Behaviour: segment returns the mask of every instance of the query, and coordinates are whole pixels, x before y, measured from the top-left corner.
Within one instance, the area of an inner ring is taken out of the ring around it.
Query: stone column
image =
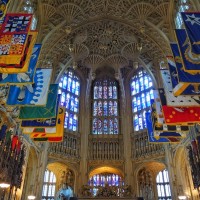
[[[130,98],[125,98],[125,96],[130,96],[130,92],[129,82],[126,81],[126,83],[124,82],[122,77],[118,80],[120,80],[120,88],[123,88],[125,92],[125,94],[122,93],[120,101],[120,110],[121,108],[120,116],[122,120],[120,121],[121,127],[120,134],[124,135],[123,136],[123,140],[124,158],[124,166],[125,180],[125,184],[130,185],[133,192],[136,193],[135,189],[134,187],[133,174],[132,160],[131,147],[132,143],[131,142],[132,124],[132,113],[130,107],[131,109],[131,102]]]
[[[81,187],[81,186],[87,184],[88,180],[88,135],[90,132],[90,107],[91,103],[89,99],[90,93],[89,87],[90,85],[90,80],[89,82],[87,78],[87,82],[81,84],[81,103],[80,108],[81,120],[79,124],[80,140],[80,165],[79,172],[77,180],[77,192],[78,194]]]
[[[49,143],[44,143],[43,145],[43,149],[39,156],[38,170],[37,171],[35,182],[32,184],[34,184],[34,188],[33,190],[36,196],[36,199],[42,199],[42,192],[44,176],[48,161],[48,153]]]

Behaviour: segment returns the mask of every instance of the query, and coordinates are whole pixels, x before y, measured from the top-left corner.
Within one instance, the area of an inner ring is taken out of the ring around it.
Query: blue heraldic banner
[[[35,44],[34,48],[33,49],[29,65],[28,70],[26,73],[24,73],[10,74],[0,73],[0,84],[5,84],[16,85],[20,84],[33,83],[34,74],[35,72],[36,66],[41,49],[41,44]]]
[[[8,96],[7,101],[7,105],[46,105],[49,87],[51,77],[52,69],[43,69],[38,68],[36,71],[34,79],[34,84],[30,84],[19,86],[15,86],[11,85],[10,87]]]
[[[182,95],[199,95],[200,93],[199,89],[200,79],[200,74],[192,74],[185,71],[184,70],[178,46],[176,43],[171,43],[171,47],[174,58],[167,57],[168,61],[168,65],[169,67],[172,84],[173,88],[173,92],[175,96]]]
[[[23,120],[21,123],[21,127],[24,127],[22,128],[27,127],[55,127],[56,125],[56,118],[49,118],[51,119],[46,119],[30,120]]]
[[[156,137],[154,136],[153,125],[151,119],[151,113],[147,112],[146,115],[146,121],[148,134],[149,142],[152,143],[176,143],[180,142],[180,139],[179,138],[169,137]],[[162,135],[164,133],[163,131]]]
[[[197,56],[192,53],[192,51],[190,43],[185,29],[176,29],[175,31],[178,44],[180,52],[181,52],[181,56],[184,69],[186,71],[193,74],[196,73],[200,73],[200,54]]]
[[[184,12],[186,13],[181,13],[182,17],[187,33],[188,37],[190,41],[191,46],[193,55],[196,54],[195,57],[196,55],[199,59],[199,65],[200,63],[200,34],[197,33],[200,33],[200,12],[194,12],[196,13],[188,12],[190,13]]]

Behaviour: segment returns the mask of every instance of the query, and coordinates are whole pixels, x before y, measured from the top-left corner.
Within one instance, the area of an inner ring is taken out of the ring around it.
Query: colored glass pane
[[[118,133],[118,103],[117,99],[118,95],[117,83],[115,80],[111,80],[110,78],[105,77],[105,78],[94,81],[93,90],[93,104],[92,109],[93,117],[97,118],[97,131],[96,129],[96,125],[94,125],[94,120],[93,122],[92,129],[93,129],[92,133],[95,134],[109,134]],[[115,115],[116,121],[116,126],[113,122],[114,117]]]
[[[66,108],[65,124],[64,127],[72,131],[78,131],[78,118],[79,108],[80,82],[79,78],[77,77],[72,69],[68,69],[60,80],[59,85],[59,90],[61,94],[61,105],[65,106]]]
[[[144,70],[145,69],[141,69],[131,78],[130,85],[130,90],[132,99],[132,103],[133,121],[133,126],[135,131],[144,130],[142,129],[146,128],[146,123],[144,111],[148,110],[150,106],[150,100],[153,99],[153,93],[152,86],[153,86],[151,78]]]

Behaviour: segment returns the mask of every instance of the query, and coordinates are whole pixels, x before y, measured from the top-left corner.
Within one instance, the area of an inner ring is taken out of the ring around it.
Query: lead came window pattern
[[[48,170],[45,171],[44,180],[43,187],[42,196],[42,200],[54,200],[55,192],[56,181],[56,177],[55,177],[54,173]]]
[[[166,169],[158,173],[157,177],[156,178],[157,187],[158,195],[158,199],[161,200],[169,200],[173,199],[171,197],[171,191],[169,181],[168,171]]]
[[[148,111],[150,107],[150,100],[153,99],[153,92],[152,85],[153,87],[152,81],[149,75],[142,69],[137,73],[137,74],[132,77],[130,83],[132,104],[133,122],[134,131],[138,131],[142,130],[146,128],[146,124],[145,115],[146,111]]]
[[[124,180],[123,182],[122,177],[116,174],[107,173],[103,173],[101,174],[97,174],[93,176],[89,179],[89,185],[94,188],[92,190],[93,196],[95,196],[99,193],[98,190],[99,186],[105,187],[106,186],[120,186],[124,185]],[[117,191],[117,196],[119,196],[119,191]]]
[[[66,107],[66,109],[65,122],[64,127],[71,131],[75,131],[74,132],[78,131],[78,121],[80,93],[80,79],[75,75],[73,70],[71,69],[69,69],[64,75],[61,79],[59,85],[60,89],[59,93],[61,94],[61,105]]]
[[[94,82],[93,91],[93,111],[92,113],[93,117],[92,126],[92,130],[93,134],[118,134],[119,132],[118,117],[118,99],[117,82],[108,78],[104,78],[106,79],[97,80]]]

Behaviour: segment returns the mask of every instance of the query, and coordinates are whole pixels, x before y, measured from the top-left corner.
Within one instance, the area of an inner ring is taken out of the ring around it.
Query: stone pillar
[[[120,135],[121,134],[123,135],[123,139],[124,159],[124,166],[125,180],[125,184],[130,185],[133,193],[136,193],[135,188],[133,188],[135,183],[137,183],[133,181],[133,173],[132,160],[131,147],[132,143],[131,142],[132,124],[132,112],[130,108],[131,106],[131,100],[130,98],[126,98],[124,97],[126,96],[130,96],[129,92],[126,91],[130,91],[129,82],[124,83],[123,78],[121,78],[120,81],[120,88],[124,88],[124,89],[127,93],[124,95],[121,95],[121,98],[125,98],[124,99],[121,100],[120,109],[121,109],[120,116],[122,120],[120,121],[121,127]]]
[[[79,172],[77,180],[77,188],[76,190],[78,194],[81,187],[81,186],[87,184],[88,180],[88,135],[90,132],[90,122],[91,124],[90,117],[90,109],[91,105],[88,97],[90,92],[88,90],[90,84],[89,81],[81,85],[81,104],[80,106],[81,120],[79,124],[80,136],[80,165]]]
[[[49,142],[48,144],[47,142],[43,144],[43,149],[39,156],[38,170],[37,171],[35,182],[33,183],[34,185],[33,184],[34,189],[33,190],[36,196],[36,199],[42,199],[42,192],[44,176],[45,171],[47,166],[48,160],[48,154]]]

